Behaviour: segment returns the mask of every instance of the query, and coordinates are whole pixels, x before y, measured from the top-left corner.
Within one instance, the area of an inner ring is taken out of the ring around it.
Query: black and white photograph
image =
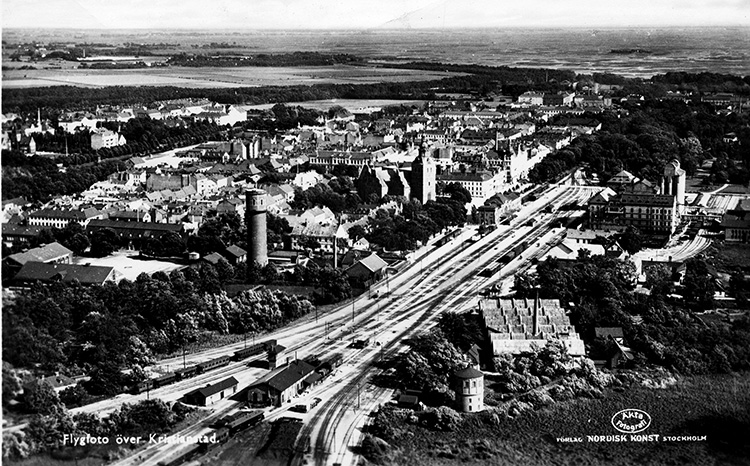
[[[750,465],[750,3],[746,0],[519,1],[375,0],[2,0],[1,164],[2,172],[2,464],[12,466],[697,466]]]

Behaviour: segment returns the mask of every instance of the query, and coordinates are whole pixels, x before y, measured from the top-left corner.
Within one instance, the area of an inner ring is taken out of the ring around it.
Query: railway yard
[[[182,356],[161,361],[158,369],[163,375],[156,377],[149,388],[143,386],[131,393],[76,409],[105,415],[124,403],[152,397],[171,402],[179,400],[188,392],[231,376],[237,379],[241,388],[262,382],[278,372],[261,367],[265,345],[273,340],[285,346],[288,354],[300,359],[342,354],[342,364],[319,383],[280,407],[263,408],[264,425],[271,424],[276,432],[280,431],[275,423],[290,424],[299,431],[293,448],[270,454],[267,447],[259,460],[265,464],[283,464],[291,458],[294,464],[354,464],[356,460],[353,448],[357,446],[370,412],[393,398],[393,389],[376,385],[371,380],[381,370],[374,363],[383,358],[389,358],[406,349],[405,340],[431,327],[443,312],[461,312],[475,308],[478,297],[483,290],[503,282],[514,274],[527,269],[552,246],[560,236],[567,217],[580,215],[582,211],[559,209],[572,203],[582,205],[600,189],[583,186],[553,186],[520,210],[510,225],[502,225],[473,242],[477,227],[464,228],[444,245],[436,246],[419,260],[414,261],[400,273],[377,285],[378,298],[369,298],[364,294],[324,316],[308,316],[290,326],[257,339],[256,343],[240,343],[190,355],[184,362]],[[209,464],[233,464],[246,444],[257,435],[270,435],[269,430],[258,427],[241,433],[242,440],[233,439],[212,448],[158,444],[144,446],[115,465],[160,464],[177,465],[189,460],[205,461]],[[216,420],[250,410],[241,392],[211,405],[202,421],[173,434],[181,436],[203,436],[212,434]],[[294,412],[293,407],[317,399],[321,403],[304,413]],[[517,254],[510,260],[499,261],[515,250]],[[490,266],[494,266],[492,275],[480,274]],[[531,217],[537,220],[532,226],[525,225]],[[522,251],[516,251],[520,243],[528,246]],[[288,437],[290,426],[280,430]]]

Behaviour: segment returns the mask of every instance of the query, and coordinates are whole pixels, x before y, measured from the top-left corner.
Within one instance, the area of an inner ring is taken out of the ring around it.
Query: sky
[[[750,0],[465,0],[461,1],[433,0],[124,0],[2,0],[2,28],[75,28],[110,29],[133,28],[196,29],[332,29],[433,28],[551,27],[721,26],[750,26]]]

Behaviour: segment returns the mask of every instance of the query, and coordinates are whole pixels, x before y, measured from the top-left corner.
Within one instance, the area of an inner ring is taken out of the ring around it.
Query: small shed
[[[418,396],[409,394],[401,394],[397,400],[397,407],[405,409],[410,409],[416,411],[422,411],[424,407],[424,404],[420,402]]]

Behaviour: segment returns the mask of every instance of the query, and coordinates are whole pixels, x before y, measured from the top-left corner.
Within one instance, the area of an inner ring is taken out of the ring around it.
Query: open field
[[[604,399],[579,399],[509,418],[494,415],[490,412],[464,415],[464,422],[451,432],[438,432],[408,423],[397,425],[393,436],[386,440],[392,443],[386,458],[381,464],[438,465],[504,465],[527,464],[545,465],[560,464],[592,465],[650,465],[747,464],[750,450],[750,374],[706,376],[684,378],[668,388],[658,389],[634,386],[621,392],[608,391]],[[636,441],[626,434],[626,441],[613,441],[611,436],[622,435],[612,427],[610,420],[615,413],[626,408],[639,408],[651,415],[652,423],[642,435],[658,434],[658,440]],[[703,441],[673,441],[664,436],[707,436]],[[578,437],[582,442],[559,442],[559,437]],[[594,441],[587,436],[610,436],[610,441]]]
[[[96,266],[110,266],[115,268],[115,279],[118,281],[124,278],[133,281],[142,273],[146,273],[150,275],[158,271],[162,271],[167,273],[184,266],[170,262],[155,260],[140,260],[136,251],[121,250],[109,256],[101,258],[77,257],[73,260],[75,264],[88,264]]]
[[[363,84],[383,82],[400,82],[434,80],[456,75],[457,73],[391,69],[368,66],[355,66],[338,65],[327,67],[288,67],[199,68],[175,67],[152,69],[109,70],[71,69],[47,70],[3,70],[3,89],[63,85],[98,88],[110,86],[166,86],[170,85],[193,88],[247,87],[278,85],[282,86],[324,84]]]

